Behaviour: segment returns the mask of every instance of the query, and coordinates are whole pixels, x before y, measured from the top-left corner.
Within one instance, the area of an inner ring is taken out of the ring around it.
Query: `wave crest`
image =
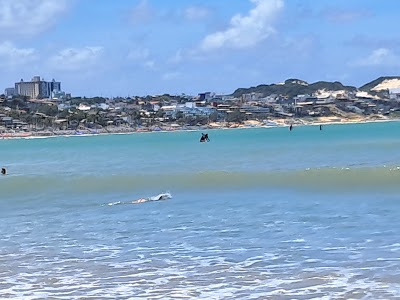
[[[321,190],[370,189],[400,190],[400,167],[380,167],[378,168],[326,168],[286,171],[245,172],[241,171],[209,171],[193,173],[147,174],[140,175],[136,174],[129,174],[96,176],[84,175],[70,177],[38,176],[8,176],[0,180],[0,189],[3,196],[18,194],[55,192],[56,193],[66,192],[73,193],[102,193],[115,191],[122,192],[129,192],[137,190],[177,190],[255,188],[287,188],[313,190]]]

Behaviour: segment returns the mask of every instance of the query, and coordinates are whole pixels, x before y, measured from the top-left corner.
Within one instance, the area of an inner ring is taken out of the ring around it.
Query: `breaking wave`
[[[350,189],[371,189],[400,190],[400,167],[383,167],[373,168],[369,167],[355,168],[323,168],[288,171],[245,172],[241,171],[209,171],[194,173],[145,174],[141,175],[137,174],[105,175],[98,176],[84,175],[64,177],[58,176],[30,176],[16,175],[3,177],[0,181],[0,189],[3,196],[17,194],[57,192],[82,193],[104,193],[112,191],[130,192],[136,190],[145,190],[157,188],[157,190],[183,190],[183,191],[200,189],[253,188],[287,188],[311,190],[332,190],[336,191]]]

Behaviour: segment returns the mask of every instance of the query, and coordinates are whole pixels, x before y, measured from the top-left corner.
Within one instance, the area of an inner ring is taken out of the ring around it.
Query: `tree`
[[[197,123],[196,117],[192,116],[188,116],[184,118],[184,124],[191,126],[195,126]]]
[[[141,116],[140,111],[136,110],[134,110],[129,112],[129,116],[132,124],[137,125],[141,124]]]
[[[178,111],[175,116],[175,119],[178,124],[183,124],[185,123],[184,116],[184,115],[182,111]]]
[[[166,114],[164,110],[160,109],[156,112],[155,117],[159,118],[163,118],[165,115]]]
[[[26,103],[23,99],[17,98],[13,99],[12,98],[11,102],[9,102],[8,106],[13,109],[22,108],[26,107]]]
[[[58,112],[58,108],[57,105],[54,105],[44,104],[40,106],[39,105],[38,112],[39,112],[49,116],[57,116]]]
[[[218,113],[216,112],[214,112],[210,114],[209,117],[209,121],[212,122],[217,122],[218,120]]]
[[[226,121],[229,122],[239,122],[239,123],[245,120],[246,118],[245,114],[244,114],[237,110],[236,110],[232,112],[227,114]]]

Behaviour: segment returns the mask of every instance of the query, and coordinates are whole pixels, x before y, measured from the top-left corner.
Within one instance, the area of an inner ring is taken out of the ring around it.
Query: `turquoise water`
[[[144,133],[121,135],[35,139],[0,140],[0,164],[7,167],[9,175],[0,177],[0,295],[6,299],[331,299],[396,299],[400,297],[399,223],[400,203],[400,122],[353,125],[331,125],[322,127],[295,127],[291,133],[285,128],[208,131],[211,143],[199,143],[200,132]],[[143,197],[149,197],[168,190],[174,197],[169,200],[132,205],[131,201]]]

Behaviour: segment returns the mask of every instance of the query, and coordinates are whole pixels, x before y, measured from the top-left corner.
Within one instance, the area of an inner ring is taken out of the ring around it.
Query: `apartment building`
[[[15,93],[19,95],[26,96],[30,97],[32,99],[45,98],[49,98],[53,92],[61,91],[61,82],[58,82],[53,79],[50,83],[40,78],[40,76],[34,76],[31,81],[25,82],[22,78],[20,82],[15,83]]]

